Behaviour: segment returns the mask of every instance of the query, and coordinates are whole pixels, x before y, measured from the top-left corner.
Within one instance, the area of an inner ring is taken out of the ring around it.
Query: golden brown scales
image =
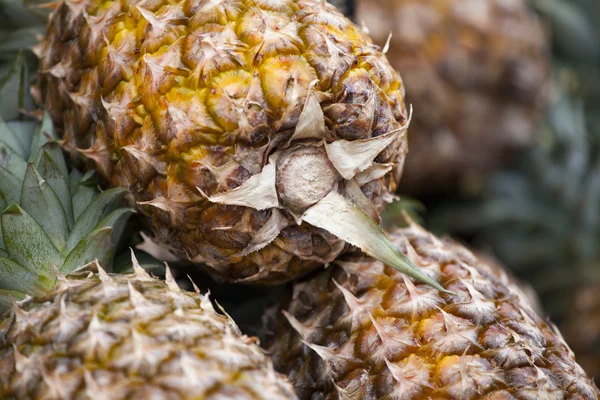
[[[278,314],[269,349],[277,369],[289,376],[301,399],[357,400],[476,399],[496,400],[571,399],[600,399],[600,393],[575,360],[573,354],[555,327],[546,323],[534,312],[525,295],[502,270],[482,262],[466,249],[450,240],[441,240],[418,226],[412,225],[391,234],[393,242],[418,265],[455,294],[445,294],[412,281],[388,267],[367,257],[345,258],[312,279],[295,284],[290,299],[282,304]]]
[[[150,277],[139,265],[134,264],[137,272],[129,275],[110,275],[100,269],[97,274],[87,271],[72,274],[46,294],[13,306],[0,325],[0,397],[4,399],[51,399],[140,400],[144,399],[203,400],[229,399],[250,400],[293,400],[297,398],[289,382],[283,377],[275,373],[270,362],[255,343],[255,338],[244,336],[231,319],[216,312],[207,296],[181,291],[168,273],[166,282]]]
[[[350,198],[375,220],[395,189],[406,150],[405,130],[408,116],[403,101],[405,87],[378,47],[336,9],[320,0],[185,0],[178,3],[150,0],[69,0],[61,4],[50,19],[46,36],[36,51],[41,58],[40,93],[45,106],[64,135],[64,145],[74,158],[90,161],[109,183],[131,190],[156,240],[181,258],[210,265],[209,271],[219,278],[236,281],[276,283],[296,278],[336,258],[347,244],[326,231],[305,223],[296,225],[303,212],[332,191]],[[313,154],[297,160],[293,174],[283,174],[282,167],[301,148]],[[311,177],[329,176],[328,187],[323,187],[319,179],[303,179],[305,170],[312,169]],[[364,148],[371,146],[371,154],[364,159]]]

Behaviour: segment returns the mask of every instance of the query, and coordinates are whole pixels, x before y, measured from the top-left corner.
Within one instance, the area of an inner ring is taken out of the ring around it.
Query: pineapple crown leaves
[[[92,173],[82,174],[75,170],[70,171],[53,129],[50,118],[46,113],[40,124],[32,121],[18,120],[6,122],[0,117],[0,211],[0,269],[0,306],[10,304],[9,297],[20,299],[28,295],[39,295],[53,288],[59,276],[69,274],[96,259],[105,266],[111,266],[114,245],[120,241],[127,219],[134,211],[121,206],[127,193],[126,189],[116,188],[100,193],[95,187]],[[13,92],[15,86],[12,79],[21,79],[24,75],[25,65],[17,59],[11,73],[0,90],[0,99],[12,98],[14,102],[18,102],[23,92]]]
[[[28,94],[28,89],[30,80],[30,76],[28,72],[28,62],[27,57],[24,52],[20,52],[8,62],[0,62],[0,88],[1,92],[0,101],[0,117],[5,121],[12,121],[22,119],[20,110],[33,108],[33,100]],[[2,43],[1,36],[0,43]]]

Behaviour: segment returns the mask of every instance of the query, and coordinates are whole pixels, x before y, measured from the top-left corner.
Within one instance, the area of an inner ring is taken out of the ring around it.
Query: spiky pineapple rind
[[[249,400],[266,399],[296,399],[293,389],[287,380],[275,373],[270,362],[251,338],[242,335],[232,319],[216,313],[208,296],[181,291],[168,272],[166,282],[151,277],[134,261],[135,274],[107,274],[96,262],[86,270],[62,278],[56,289],[44,295],[13,304],[9,314],[0,325],[0,397],[5,398],[49,398],[74,399],[82,397],[112,399],[172,398],[177,399],[207,399],[219,397]]]
[[[404,399],[439,398],[483,399],[502,398],[566,398],[599,399],[600,393],[575,360],[572,353],[556,328],[535,314],[523,293],[501,270],[490,267],[463,247],[450,240],[440,240],[416,225],[412,225],[391,235],[396,245],[427,273],[438,278],[445,288],[456,293],[452,295],[441,293],[421,284],[415,284],[392,269],[368,258],[341,259],[336,266],[310,280],[296,284],[288,301],[280,305],[285,315],[277,315],[270,348],[276,368],[288,375],[302,399],[369,399],[392,398]]]
[[[212,274],[234,281],[275,283],[290,280],[331,261],[347,247],[340,238],[307,223],[299,225],[303,211],[331,191],[340,191],[375,220],[395,187],[406,150],[405,132],[407,119],[402,82],[378,47],[328,3],[318,0],[227,0],[216,3],[200,1],[179,4],[124,2],[65,2],[51,17],[47,34],[37,51],[41,57],[40,86],[45,104],[64,134],[64,145],[75,158],[92,163],[111,184],[130,188],[156,239],[180,257],[210,266]],[[306,185],[316,185],[299,204],[287,204],[299,191],[293,189],[303,174],[286,181],[287,173],[281,173],[290,149],[317,148],[327,159],[332,185],[322,188],[323,180],[307,178]]]

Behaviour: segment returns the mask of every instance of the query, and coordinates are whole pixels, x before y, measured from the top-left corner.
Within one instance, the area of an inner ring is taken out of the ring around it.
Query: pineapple
[[[276,368],[288,374],[301,399],[489,399],[600,399],[600,393],[578,364],[556,328],[537,316],[519,288],[510,281],[501,269],[490,267],[463,247],[450,240],[440,240],[412,222],[408,227],[391,233],[395,245],[425,271],[440,280],[445,288],[454,293],[444,294],[412,281],[372,258],[358,257],[337,261],[335,266],[307,281],[295,284],[289,300],[281,304],[282,311],[275,322],[270,348]]]
[[[64,147],[75,159],[93,164],[110,185],[130,189],[155,241],[180,259],[208,266],[208,271],[218,279],[239,282],[277,283],[291,280],[333,260],[352,244],[414,275],[420,273],[395,251],[376,224],[383,206],[392,199],[406,151],[405,133],[409,122],[402,81],[378,47],[350,21],[323,0],[194,0],[179,2],[128,0],[65,0],[50,17],[46,36],[36,50],[41,60],[38,95],[63,134]]]
[[[271,364],[252,338],[243,336],[231,318],[216,313],[208,297],[180,290],[168,271],[166,282],[150,277],[133,258],[135,273],[130,275],[108,274],[98,265],[93,269],[80,270],[65,277],[58,277],[57,286],[43,294],[13,305],[8,315],[0,325],[0,398],[55,399],[241,399],[289,400],[296,399],[292,386],[285,378],[275,373]],[[43,267],[28,265],[29,271],[35,273]],[[2,264],[0,272],[8,272]]]
[[[133,275],[110,274],[100,267],[101,261],[107,269],[112,265],[112,254],[131,210],[120,206],[126,191],[120,188],[111,189],[99,194],[92,184],[90,173],[83,176],[74,170],[69,172],[61,149],[54,136],[50,117],[46,115],[41,124],[23,118],[4,123],[0,118],[0,209],[5,209],[0,215],[0,309],[9,309],[0,322],[0,398],[5,399],[255,399],[296,399],[293,389],[287,380],[274,372],[271,364],[251,338],[243,336],[230,318],[216,313],[208,297],[180,290],[167,269],[167,282],[150,277],[133,258]],[[13,85],[0,87],[0,98],[17,100],[22,93],[8,91]],[[22,59],[12,68],[17,77],[24,77],[24,65]],[[14,82],[16,77],[10,76],[6,81]]]
[[[414,118],[408,135],[410,150],[400,188],[401,192],[419,196],[458,191],[477,191],[484,175],[509,160],[512,154],[530,144],[545,102],[549,72],[549,47],[544,27],[528,8],[526,0],[359,0],[357,11],[357,21],[363,20],[375,43],[383,45],[390,34],[388,57],[393,66],[401,71],[407,87],[407,101],[415,106]]]

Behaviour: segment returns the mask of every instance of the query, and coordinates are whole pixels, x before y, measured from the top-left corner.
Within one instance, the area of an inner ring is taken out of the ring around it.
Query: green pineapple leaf
[[[14,175],[21,180],[24,177],[27,166],[26,162],[22,159],[16,151],[11,147],[0,141],[0,167],[4,168],[8,170]]]
[[[63,168],[59,167],[55,161],[57,158],[50,155],[52,150],[48,147],[43,153],[38,168],[41,176],[44,180],[52,189],[59,199],[64,213],[67,220],[68,229],[71,229],[74,223],[73,209],[71,196],[69,194],[69,189],[67,180],[64,178],[68,176],[66,165],[63,158],[64,168],[64,172],[61,172]]]
[[[78,242],[76,247],[71,251],[61,269],[61,272],[65,274],[75,271],[96,260],[102,265],[112,265],[112,251],[113,247],[112,236],[112,228],[108,227],[103,227],[90,233],[84,238]]]
[[[68,220],[59,198],[54,191],[43,178],[32,164],[29,164],[22,186],[22,191],[20,204],[23,209],[37,221],[40,221],[40,224],[57,249],[61,251],[65,248],[69,229]]]
[[[21,54],[11,68],[9,74],[0,87],[0,118],[12,118],[6,122],[0,119],[0,309],[15,300],[23,299],[26,294],[41,294],[53,288],[61,274],[69,274],[98,259],[106,269],[111,270],[114,250],[123,235],[127,221],[134,211],[123,206],[127,191],[119,188],[100,193],[93,172],[83,174],[68,165],[55,133],[50,116],[46,113],[40,123],[21,112],[30,100],[25,79],[25,65]]]
[[[100,222],[123,201],[128,191],[122,188],[112,188],[100,194],[94,199],[77,219],[71,232],[67,242],[66,250],[70,252],[89,231],[90,227],[97,227]]]
[[[108,227],[112,228],[113,235],[112,236],[114,245],[120,243],[123,237],[124,231],[125,233],[126,224],[130,217],[135,213],[135,209],[125,208],[119,208],[111,213],[103,219],[96,225],[96,229],[100,229]]]
[[[0,289],[10,290],[22,292],[26,292],[31,291],[30,282],[36,282],[36,284],[33,288],[33,294],[43,293],[43,291],[49,288],[41,286],[42,282],[38,282],[38,278],[37,274],[28,270],[21,265],[5,257],[0,256]]]
[[[32,106],[32,102],[27,92],[29,79],[25,59],[24,53],[19,53],[15,62],[12,66],[7,76],[0,80],[0,118],[7,120],[12,120],[17,119],[20,115],[20,110]]]
[[[45,111],[42,121],[41,125],[34,132],[31,143],[30,156],[28,161],[32,162],[37,165],[39,163],[43,150],[44,145],[49,142],[58,140],[52,122],[51,117]]]
[[[44,23],[50,10],[37,7],[44,2],[38,1],[8,0],[0,0],[0,26],[12,28],[25,27]]]
[[[2,208],[6,207],[8,204],[16,202],[19,200],[19,196],[21,189],[21,181],[16,176],[6,169],[0,166],[0,197],[2,198],[3,202]]]
[[[5,247],[10,257],[10,259],[31,270],[45,276],[52,276],[54,273],[54,269],[58,269],[63,264],[64,258],[54,245],[41,226],[26,212],[16,204],[12,204],[1,215],[0,220]]]
[[[0,29],[0,55],[12,55],[14,58],[14,54],[24,49],[28,49],[38,44],[37,36],[45,33],[45,27],[43,23],[35,26],[29,26],[12,30],[6,30]]]
[[[73,208],[73,215],[76,221],[81,215],[85,209],[92,201],[97,194],[97,191],[93,172],[89,171],[83,176],[78,170],[72,170],[69,176],[69,182],[70,192],[74,195],[72,196]]]
[[[27,160],[29,156],[29,150],[31,146],[31,142],[34,134],[36,130],[40,126],[38,122],[30,120],[21,120],[17,121],[7,121],[6,124],[9,130],[8,135],[10,136],[20,143],[20,150],[19,155],[25,160]]]
[[[26,157],[27,151],[19,139],[20,135],[14,135],[8,125],[0,118],[0,146],[7,147],[12,151],[18,154],[22,159]]]
[[[124,251],[118,256],[114,262],[113,271],[115,273],[129,274],[135,272],[131,261],[132,257],[132,251],[136,260],[137,259],[140,266],[145,270],[156,275],[163,276],[165,275],[165,263],[156,259],[149,254],[141,251],[132,249],[131,252]]]
[[[20,291],[8,290],[0,289],[0,310],[7,310],[11,308],[13,301],[17,301],[25,299],[26,295]]]

